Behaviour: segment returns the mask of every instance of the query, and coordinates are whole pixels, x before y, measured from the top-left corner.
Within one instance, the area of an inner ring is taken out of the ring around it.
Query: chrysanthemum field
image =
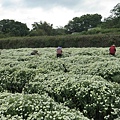
[[[116,56],[109,55],[109,48],[96,48],[93,47],[89,48],[63,48],[63,55],[60,59],[56,57],[56,48],[30,48],[8,49],[2,49],[0,57],[0,119],[3,120],[119,120],[120,118],[120,47],[117,48]],[[33,50],[38,50],[40,55],[29,55]],[[67,71],[64,70],[67,69]]]

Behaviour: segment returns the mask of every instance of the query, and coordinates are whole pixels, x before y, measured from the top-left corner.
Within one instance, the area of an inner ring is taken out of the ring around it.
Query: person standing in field
[[[109,54],[115,56],[116,50],[116,46],[114,44],[110,46],[109,50]]]
[[[31,55],[39,55],[38,51],[37,50],[33,50],[31,53]]]
[[[62,55],[62,47],[58,47],[57,50],[57,57],[61,57]]]

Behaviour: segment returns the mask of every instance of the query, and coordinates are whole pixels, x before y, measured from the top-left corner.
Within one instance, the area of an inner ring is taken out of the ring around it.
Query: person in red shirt
[[[62,55],[62,47],[58,47],[57,50],[57,57],[61,57]]]
[[[109,51],[110,56],[111,55],[115,55],[116,51],[116,48],[114,44],[110,46]]]

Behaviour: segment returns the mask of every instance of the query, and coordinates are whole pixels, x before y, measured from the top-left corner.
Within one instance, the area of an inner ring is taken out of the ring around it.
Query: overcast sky
[[[26,23],[29,28],[31,29],[34,22],[46,21],[48,23],[53,24],[53,26],[54,28],[59,27],[64,27],[64,25],[68,24],[69,20],[71,20],[75,17],[79,17],[86,14],[94,14],[98,13],[98,14],[102,15],[103,19],[108,17],[110,14],[110,10],[112,10],[119,2],[120,4],[120,0],[0,0],[0,20],[6,19],[10,19],[24,23]]]

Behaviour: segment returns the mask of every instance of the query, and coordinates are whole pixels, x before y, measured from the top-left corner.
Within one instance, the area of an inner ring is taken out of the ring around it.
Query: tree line
[[[120,3],[119,3],[110,11],[111,15],[107,18],[105,18],[102,22],[102,16],[99,14],[89,14],[83,15],[79,17],[75,17],[71,20],[68,23],[68,24],[63,27],[59,27],[55,29],[53,28],[53,24],[47,23],[46,21],[42,22],[43,21],[38,22],[34,22],[32,25],[32,29],[30,30],[27,26],[26,24],[16,21],[8,19],[4,19],[0,21],[0,38],[5,37],[22,36],[43,36],[48,35],[46,36],[62,35],[76,33],[85,32],[93,28],[99,27],[103,29],[110,28],[120,28]]]

